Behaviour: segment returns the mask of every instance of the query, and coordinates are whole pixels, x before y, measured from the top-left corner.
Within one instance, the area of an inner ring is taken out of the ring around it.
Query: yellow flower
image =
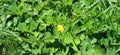
[[[64,30],[63,26],[62,25],[58,25],[58,27],[57,25],[58,31],[63,32]]]

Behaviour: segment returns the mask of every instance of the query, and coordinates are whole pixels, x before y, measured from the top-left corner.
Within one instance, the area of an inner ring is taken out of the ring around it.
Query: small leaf
[[[46,28],[46,24],[41,24],[39,27],[40,32],[41,31],[45,29]]]
[[[18,21],[18,20],[17,16],[16,18],[13,18],[13,19],[14,24],[13,22],[14,26],[17,25]]]
[[[86,54],[87,55],[94,55],[95,54],[95,50],[93,49],[89,49]]]
[[[31,18],[29,18],[25,20],[25,23],[30,23]]]
[[[42,48],[42,53],[45,54],[50,52],[50,49],[45,47]]]
[[[93,49],[95,49],[95,54],[98,55],[105,55],[104,50],[104,49],[99,46],[97,46]]]
[[[74,41],[76,45],[80,44],[80,39],[76,37],[75,36]]]
[[[26,31],[27,31],[27,27],[25,23],[21,23],[18,25],[18,29],[23,32]]]
[[[64,40],[64,43],[69,44],[73,42],[73,38],[70,33],[66,33],[64,37],[63,36]]]
[[[36,29],[38,24],[32,19],[31,20],[31,21],[29,25],[29,31],[31,31],[35,30],[35,27]]]
[[[44,7],[44,3],[41,1],[35,6],[37,7],[35,7],[37,11],[39,11]]]
[[[39,49],[32,49],[32,53],[34,54],[38,54],[39,53]]]
[[[84,34],[81,34],[80,37],[81,40],[84,40],[86,38]]]
[[[12,22],[10,21],[7,23],[7,27],[10,27],[12,24]]]
[[[107,49],[106,55],[116,55],[116,51],[114,47],[113,49]]]
[[[11,34],[11,35],[16,37],[18,40],[22,41],[22,39],[14,32],[7,30],[5,31]]]
[[[55,39],[51,34],[50,32],[46,32],[45,35],[45,42],[49,42],[53,43],[55,40]]]
[[[50,49],[51,53],[53,53],[57,52],[58,48],[51,47],[53,48]]]
[[[79,52],[79,51],[77,47],[74,42],[72,42],[73,46],[71,47],[75,50],[73,51]]]
[[[91,44],[93,44],[97,42],[97,39],[95,37],[91,42]]]
[[[117,2],[119,0],[108,0],[111,2]]]
[[[39,32],[34,32],[34,36],[37,37],[39,34]]]

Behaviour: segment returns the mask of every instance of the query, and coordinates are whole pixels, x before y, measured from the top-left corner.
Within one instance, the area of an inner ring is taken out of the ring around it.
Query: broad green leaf
[[[18,22],[18,17],[14,18],[13,19],[14,24],[13,22],[14,26],[16,26]]]
[[[18,28],[19,30],[23,32],[28,30],[28,29],[25,23],[19,23]]]
[[[73,38],[70,33],[66,33],[63,37],[64,39],[63,40],[65,44],[69,44],[73,42]]]
[[[80,51],[78,52],[76,52],[75,55],[82,55]]]
[[[55,38],[60,39],[59,37],[61,33],[59,32],[56,26],[54,26],[53,29],[53,33],[55,37]]]
[[[93,49],[95,49],[95,54],[98,55],[105,55],[104,49],[99,46],[97,46]]]
[[[11,11],[8,13],[13,14],[17,14],[18,10],[17,6],[15,5],[10,5],[8,9]]]
[[[37,49],[32,49],[32,53],[34,54],[38,54],[39,53],[39,49],[35,48]]]
[[[79,53],[79,51],[76,45],[74,45],[76,44],[72,42],[73,47],[72,45],[72,47],[74,50],[75,51]]]
[[[21,37],[24,42],[32,43],[36,41],[36,38],[34,37],[29,37],[29,39],[27,38]]]
[[[27,18],[25,21],[25,23],[30,23],[30,22],[32,18]]]
[[[43,7],[44,6],[44,2],[43,2],[40,0],[38,4],[37,4],[35,8],[36,8],[36,10],[40,11]]]
[[[41,31],[45,29],[46,28],[46,24],[41,24],[39,27],[40,32]]]
[[[50,48],[44,47],[42,49],[42,53],[45,54],[49,53],[50,52]]]
[[[91,42],[91,44],[93,44],[97,42],[97,40],[98,39],[94,38],[93,39]]]
[[[50,54],[51,52],[52,54],[56,52],[57,52],[58,48],[53,48],[53,46],[50,50]]]
[[[82,44],[81,50],[82,48],[82,54],[85,55],[86,55],[87,51],[86,52],[88,45],[90,47],[90,44],[88,40],[83,40],[81,44]],[[92,48],[90,48],[90,49],[91,49]]]
[[[100,40],[100,44],[101,44],[108,48],[109,46],[109,39],[102,39]]]
[[[86,53],[85,55],[94,55],[95,54],[95,50],[93,49],[89,49]]]
[[[53,43],[55,40],[54,36],[53,35],[52,36],[50,32],[46,32],[45,35],[45,42],[49,42]]]
[[[7,27],[10,27],[12,25],[12,21],[10,21],[7,23]]]
[[[111,2],[117,2],[119,0],[108,0]]]
[[[43,37],[45,35],[42,33],[40,31],[37,39],[39,39]]]
[[[113,49],[107,49],[106,54],[107,55],[116,55],[116,51],[114,47]]]
[[[77,37],[75,37],[74,40],[75,44],[78,45],[80,44],[80,39]]]
[[[81,34],[80,37],[81,41],[82,40],[86,39],[85,35],[83,34]]]
[[[22,13],[23,12],[21,12],[19,7],[16,6],[18,5],[10,5],[8,8],[9,11],[8,12],[9,14],[14,15],[20,15],[21,17]]]
[[[57,53],[54,54],[56,55],[66,55],[66,54],[63,49],[62,50],[57,52]]]
[[[71,5],[73,1],[74,0],[64,0],[64,4],[67,5]]]
[[[39,32],[34,32],[34,36],[37,37],[39,34]]]
[[[31,21],[29,25],[29,29],[28,27],[29,31],[32,31],[36,29],[38,24],[39,23],[36,23],[32,18]]]
[[[61,16],[59,17],[55,17],[58,19],[56,19],[58,24],[62,24],[66,22],[65,19],[68,17]]]
[[[39,53],[42,54],[42,48],[46,45],[42,42],[40,42],[39,47]]]
[[[72,27],[73,29],[72,33],[73,31],[73,35],[75,35],[79,33],[80,31],[80,27],[76,26]]]
[[[47,25],[48,24],[52,24],[54,21],[53,17],[49,16],[46,18]]]
[[[16,37],[19,41],[23,41],[22,40],[17,34],[17,33],[7,30],[5,31],[8,32],[10,34],[12,34],[10,35]]]
[[[85,31],[87,29],[86,25],[82,25],[80,28],[80,31]]]

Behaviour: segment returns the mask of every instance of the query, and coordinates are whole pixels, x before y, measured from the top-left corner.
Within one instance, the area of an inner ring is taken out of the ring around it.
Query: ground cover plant
[[[0,55],[119,55],[120,53],[120,1],[118,0],[0,0]]]

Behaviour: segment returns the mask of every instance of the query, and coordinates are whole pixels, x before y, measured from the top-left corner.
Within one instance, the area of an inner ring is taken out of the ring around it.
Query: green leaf
[[[36,10],[40,11],[44,6],[44,2],[40,1],[39,2],[36,6],[36,8],[35,6]]]
[[[23,32],[26,31],[27,31],[28,28],[27,27],[25,23],[19,23],[18,28],[19,30]]]
[[[53,33],[55,37],[55,38],[59,39],[60,39],[59,36],[60,36],[60,32],[56,29],[58,28],[56,27],[53,28]]]
[[[82,40],[86,39],[85,35],[83,34],[81,34],[80,37],[81,41]]]
[[[48,16],[46,19],[47,24],[53,24],[54,20],[51,16]]]
[[[25,23],[30,23],[30,22],[32,18],[27,18],[25,21]]]
[[[69,44],[73,42],[73,38],[70,33],[67,33],[63,36],[64,40],[63,40],[65,44]]]
[[[80,27],[76,26],[72,27],[73,29],[73,31],[72,31],[74,35],[75,35],[80,32]]]
[[[18,22],[18,17],[14,18],[13,19],[14,24],[13,22],[14,26],[16,26]]]
[[[116,55],[116,51],[114,47],[113,49],[107,49],[106,55]]]
[[[36,38],[39,34],[39,32],[35,32],[33,33]]]
[[[64,16],[55,17],[58,18],[56,20],[58,24],[62,24],[68,21],[65,19],[67,18],[65,14]]]
[[[38,54],[39,53],[39,49],[35,48],[37,49],[32,49],[32,53],[34,54]]]
[[[95,49],[95,54],[98,55],[105,55],[104,49],[99,46],[97,46],[93,49]]]
[[[40,32],[41,31],[45,29],[46,28],[46,24],[41,24],[39,27]]]
[[[94,55],[95,51],[94,49],[89,49],[86,54],[87,55]]]
[[[97,40],[98,39],[94,38],[93,39],[91,42],[91,44],[93,44],[97,42]]]
[[[111,2],[118,2],[118,0],[108,0]]]
[[[10,21],[7,23],[7,27],[10,27],[12,25],[12,21]]]
[[[64,4],[67,5],[71,5],[73,1],[74,0],[64,0]]]
[[[80,53],[77,47],[74,42],[72,42],[73,46],[72,47],[74,50],[75,51],[79,53]]]
[[[29,29],[28,27],[29,31],[32,31],[36,29],[38,24],[39,23],[36,23],[32,18],[31,21],[29,25]]]
[[[62,50],[57,52],[57,53],[54,54],[56,55],[66,55],[66,54],[63,49]]]
[[[45,54],[49,53],[50,52],[50,48],[44,47],[42,49],[42,53]]]
[[[81,55],[81,54],[80,50],[79,52],[77,52],[73,55]]]
[[[109,39],[101,39],[100,42],[100,44],[105,46],[107,49],[109,46]]]
[[[9,9],[11,14],[17,14],[18,9],[16,5],[11,5],[7,8]]]
[[[77,37],[75,37],[74,40],[75,44],[78,45],[80,44],[80,39]]]
[[[17,5],[10,5],[8,8],[9,11],[8,12],[9,14],[14,15],[22,15],[22,11],[21,13],[19,6],[18,8]]]
[[[22,41],[22,39],[17,35],[18,34],[12,31],[7,30],[5,31],[9,33],[10,34],[12,34],[10,35],[15,37],[20,41]]]
[[[55,40],[54,36],[52,36],[50,32],[46,32],[45,35],[45,42],[49,42],[53,43]]]
[[[50,53],[52,53],[52,54],[56,52],[57,52],[58,48],[51,47],[53,48],[50,49]]]

